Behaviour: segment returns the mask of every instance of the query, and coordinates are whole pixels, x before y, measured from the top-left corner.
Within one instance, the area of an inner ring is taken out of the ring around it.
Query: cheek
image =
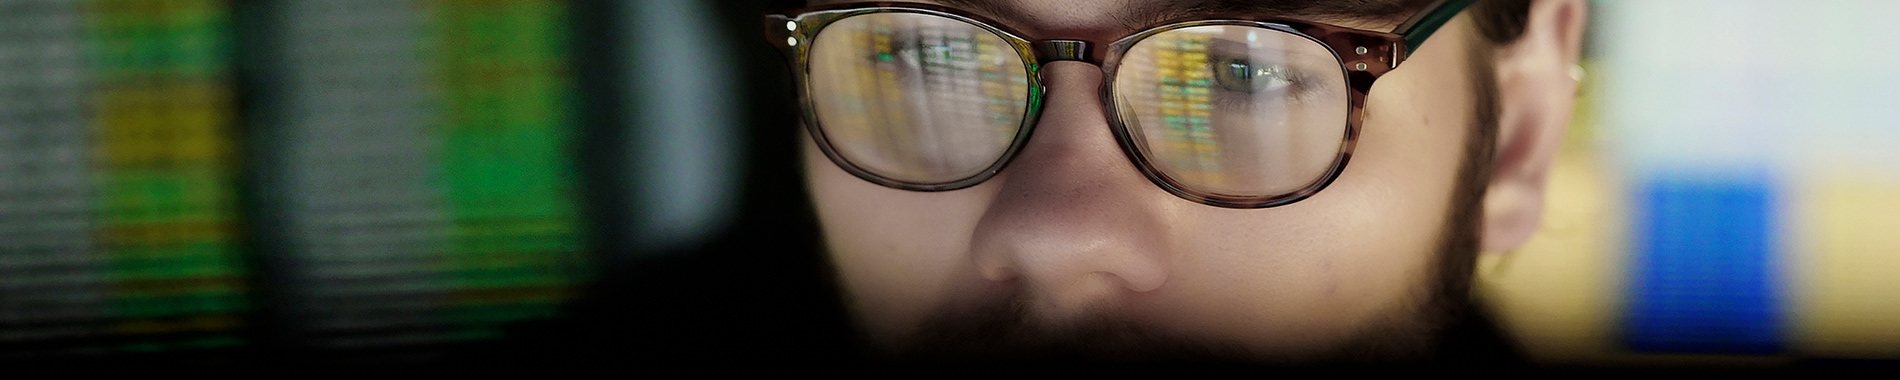
[[[1343,177],[1325,192],[1262,218],[1260,214],[1201,212],[1196,217],[1180,219],[1170,230],[1181,236],[1169,240],[1176,241],[1173,281],[1159,297],[1161,308],[1194,313],[1175,313],[1183,327],[1199,333],[1213,333],[1250,342],[1264,342],[1263,348],[1276,351],[1300,350],[1323,345],[1357,332],[1387,314],[1420,301],[1436,251],[1449,182],[1403,182],[1366,175]]]
[[[1460,88],[1455,75],[1441,84],[1397,72],[1383,80],[1369,101],[1368,118],[1349,167],[1332,185],[1314,196],[1295,204],[1264,210],[1230,210],[1186,206],[1170,221],[1176,272],[1159,309],[1199,311],[1195,313],[1177,313],[1186,328],[1203,332],[1214,331],[1263,344],[1268,350],[1297,350],[1343,337],[1424,300],[1434,276],[1451,195],[1456,183],[1471,107],[1467,99],[1441,96],[1435,104],[1410,102],[1417,88]],[[1411,67],[1414,73],[1438,68],[1428,64]]]
[[[985,185],[949,192],[914,192],[887,188],[859,179],[833,164],[806,138],[805,159],[814,206],[839,283],[856,316],[873,338],[899,336],[946,300],[939,298],[957,283],[971,284],[974,271],[967,252],[980,213],[994,196],[994,190]]]

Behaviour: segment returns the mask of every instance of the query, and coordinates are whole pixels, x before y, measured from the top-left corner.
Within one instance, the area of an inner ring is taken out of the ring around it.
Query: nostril
[[[1098,91],[1104,74],[1093,64],[1066,61],[1050,63],[1042,72],[1049,92],[1033,136],[1023,144],[1004,176],[992,180],[996,195],[978,223],[970,245],[971,274],[993,282],[1006,282],[1049,297],[1101,298],[1158,290],[1167,279],[1166,240],[1160,208],[1178,200],[1142,177],[1125,154],[1107,121]]]
[[[981,275],[987,280],[997,282],[1011,281],[1020,277],[1019,271],[1005,258],[998,255],[976,255],[974,258],[977,267]]]
[[[1136,292],[1147,292],[1155,290],[1165,285],[1167,279],[1166,272],[1162,271],[1121,271],[1113,273],[1107,272],[1098,272],[1100,275],[1111,276],[1120,280],[1126,289]]]

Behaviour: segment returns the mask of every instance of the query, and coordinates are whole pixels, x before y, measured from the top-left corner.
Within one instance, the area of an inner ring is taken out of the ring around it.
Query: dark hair
[[[1511,42],[1522,35],[1527,22],[1530,5],[1533,0],[1480,0],[1468,10],[1481,34],[1493,44],[1502,44]],[[1413,6],[1421,6],[1430,3],[1425,1],[1406,1],[1386,3],[1374,1],[1358,3],[1373,3],[1371,4],[1351,4],[1356,7],[1372,6],[1382,13],[1389,12],[1376,6],[1382,4],[1390,4],[1385,6],[1404,6],[1408,3]],[[767,0],[765,5],[775,8],[795,8],[805,5],[807,0]]]
[[[1483,224],[1482,207],[1494,164],[1499,123],[1500,94],[1495,76],[1483,73],[1494,73],[1493,58],[1496,47],[1514,42],[1523,35],[1527,22],[1531,0],[1481,0],[1468,10],[1477,33],[1469,38],[1474,42],[1468,45],[1468,71],[1474,75],[1473,91],[1475,96],[1474,121],[1470,126],[1464,148],[1464,156],[1450,202],[1452,208],[1444,221],[1448,231],[1441,241],[1437,288],[1422,313],[1441,327],[1456,329],[1470,324],[1466,322],[1475,311],[1471,297],[1471,287],[1481,243]],[[1449,342],[1457,332],[1440,330],[1439,349],[1454,350],[1469,349],[1461,346],[1467,342]]]
[[[1482,0],[1472,6],[1468,11],[1479,34],[1488,42],[1494,45],[1506,44],[1514,41],[1523,34],[1528,20],[1530,7],[1532,0]]]

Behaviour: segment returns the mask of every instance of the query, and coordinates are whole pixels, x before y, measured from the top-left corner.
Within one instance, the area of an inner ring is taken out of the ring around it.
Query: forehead
[[[959,9],[993,19],[1011,28],[1044,38],[1103,38],[1158,24],[1164,21],[1197,17],[1246,16],[1283,17],[1369,30],[1387,31],[1433,0],[1364,0],[1350,1],[1328,0],[911,0],[910,2],[935,4]],[[850,0],[814,0],[811,4],[819,5],[861,2]]]

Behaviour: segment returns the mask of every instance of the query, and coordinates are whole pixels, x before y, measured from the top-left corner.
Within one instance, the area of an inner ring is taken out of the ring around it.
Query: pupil
[[[1229,63],[1230,74],[1237,79],[1244,81],[1251,81],[1256,74],[1251,66],[1244,62],[1236,60]]]

